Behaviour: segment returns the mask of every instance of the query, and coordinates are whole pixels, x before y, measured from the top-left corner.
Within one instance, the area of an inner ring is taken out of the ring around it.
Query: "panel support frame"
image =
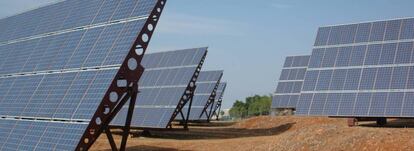
[[[106,136],[112,137],[112,134],[109,129],[109,125],[114,117],[115,117],[128,100],[130,98],[130,106],[128,112],[132,114],[134,107],[136,99],[138,91],[138,83],[144,71],[141,62],[146,51],[150,40],[157,25],[167,0],[157,0],[156,4],[150,14],[146,22],[137,36],[123,62],[96,111],[75,149],[78,151],[89,150],[94,143],[104,131],[108,132]],[[128,114],[125,128],[123,134],[120,150],[123,151],[126,149],[126,144],[129,133],[132,116]],[[113,138],[109,140],[113,151],[115,146]],[[126,86],[119,86],[118,81],[126,81]]]
[[[215,114],[217,122],[219,119],[220,114],[222,105],[223,98],[227,85],[227,83],[224,83],[224,86],[222,90],[221,91],[221,95],[218,99],[218,101],[217,105],[213,111],[213,117]]]
[[[207,115],[207,110],[205,110],[205,111],[207,118],[207,122],[210,122],[212,115],[214,106],[214,102],[217,94],[216,95],[216,91],[211,97],[212,97],[212,100],[208,100],[211,102],[210,105],[210,110],[208,114]]]
[[[191,93],[189,101],[189,105],[187,111],[186,117],[182,117],[182,119],[185,119],[183,124],[183,128],[186,130],[189,130],[188,125],[191,111],[193,100],[195,92],[197,86],[195,86],[191,89]]]
[[[216,94],[216,92],[219,86],[221,79],[223,75],[224,74],[221,74],[219,79],[216,84],[211,95],[210,95],[209,99],[205,105],[203,109],[201,114],[199,116],[200,119],[203,115],[204,114],[206,114],[207,118],[207,122],[210,122],[211,114],[213,107],[212,109],[215,100]],[[210,111],[211,112],[207,113],[207,110],[210,106]]]
[[[217,122],[219,119],[221,108],[222,102],[222,98],[219,98],[218,103],[213,112],[213,116],[217,116],[216,117]]]

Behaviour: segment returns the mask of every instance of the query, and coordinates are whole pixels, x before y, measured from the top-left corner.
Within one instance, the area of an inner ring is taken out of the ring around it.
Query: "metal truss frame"
[[[217,105],[213,108],[216,108],[214,109],[212,114],[213,114],[211,118],[213,118],[215,115],[217,122],[219,119],[220,112],[221,110],[222,101],[221,97],[218,101]]]
[[[119,150],[123,151],[126,149],[126,145],[129,134],[131,121],[138,92],[138,83],[144,71],[144,67],[140,64],[145,53],[161,15],[167,0],[157,0],[157,2],[145,24],[133,44],[133,45],[113,80],[104,97],[97,109],[75,150],[83,151],[84,150],[89,150],[94,143],[103,132],[107,134],[112,150],[118,150],[112,136],[109,126],[112,120],[129,100],[129,106],[127,118],[123,129],[121,145]],[[126,85],[117,85],[120,83],[126,83]]]
[[[216,120],[219,120],[220,113],[222,104],[223,97],[225,90],[227,86],[227,84],[226,84],[223,89],[221,93],[221,95],[219,99],[218,98],[218,102],[214,110],[213,111],[213,115],[211,116],[216,116]]]

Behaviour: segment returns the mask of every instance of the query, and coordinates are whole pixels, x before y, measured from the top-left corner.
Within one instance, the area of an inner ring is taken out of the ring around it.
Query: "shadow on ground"
[[[158,147],[154,146],[142,145],[138,145],[140,146],[135,146],[126,148],[126,151],[178,151],[178,150],[174,148],[170,148]],[[107,151],[112,151],[110,150],[104,150]]]
[[[388,120],[387,124],[383,126],[379,126],[375,123],[377,122],[360,122],[358,125],[358,126],[363,127],[370,127],[387,128],[414,128],[414,119],[391,119],[389,120]]]
[[[231,126],[237,123],[238,122],[209,122],[211,123],[203,122],[191,122],[187,124],[189,125],[187,126],[194,127],[222,127]],[[175,127],[178,127],[183,126],[178,124],[179,123],[174,123]]]
[[[228,127],[218,128],[214,128],[214,129],[206,127],[193,127],[188,131],[150,131],[151,136],[145,136],[148,138],[171,139],[180,140],[184,140],[207,139],[224,139],[239,138],[248,137],[267,136],[271,136],[280,134],[290,129],[295,123],[290,123],[282,125],[276,127],[265,129],[245,129]]]

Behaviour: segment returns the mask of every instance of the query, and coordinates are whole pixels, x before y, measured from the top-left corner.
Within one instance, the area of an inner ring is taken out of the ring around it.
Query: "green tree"
[[[263,95],[265,96],[254,95],[256,96],[246,98],[246,102],[248,105],[248,110],[249,116],[253,116],[268,115],[270,110],[271,102],[271,97],[269,96]]]
[[[234,102],[233,106],[230,110],[229,113],[232,118],[243,118],[247,116],[247,111],[246,104],[244,102],[237,100],[235,101],[237,102]]]
[[[247,97],[244,102],[242,101],[237,100],[233,105],[233,106],[230,111],[230,116],[233,118],[244,118],[254,116],[267,115],[270,113],[271,101],[271,96],[263,95],[264,96],[257,95],[253,95],[255,96]]]

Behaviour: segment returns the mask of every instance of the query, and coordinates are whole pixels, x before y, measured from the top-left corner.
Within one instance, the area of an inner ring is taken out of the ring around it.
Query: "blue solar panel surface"
[[[221,78],[223,74],[223,71],[219,70],[217,71],[202,71],[199,76],[197,80],[196,85],[197,86],[193,97],[193,100],[190,113],[189,120],[206,120],[207,116],[203,115],[200,119],[200,116],[203,112],[205,106],[209,100],[209,99],[216,90],[215,88],[220,82]],[[188,108],[189,104],[188,104],[182,110],[185,116],[188,111]],[[181,119],[182,119],[179,115],[176,119],[180,120]]]
[[[143,59],[142,64],[145,69],[145,71],[140,81],[139,93],[133,117],[131,126],[146,128],[165,128],[167,127],[178,104],[197,69],[203,58],[207,52],[207,48],[193,48],[195,49],[190,49],[157,53],[150,54],[146,54]],[[114,120],[111,125],[123,125],[125,120],[128,108],[124,107]]]
[[[216,95],[215,100],[219,100],[223,98],[224,96],[225,90],[227,86],[227,83],[225,82],[221,82],[218,87],[216,93]]]
[[[297,102],[299,98],[303,83],[310,56],[290,56],[285,59],[285,61],[275,93],[273,94],[272,103],[272,108],[295,108]]]
[[[216,83],[200,83],[196,85],[198,86],[197,87],[196,91],[193,98],[192,108],[190,114],[190,120],[205,119],[206,121],[207,117],[204,113],[203,115],[200,119],[199,115],[202,113],[205,106],[210,98],[211,95],[214,90],[214,88],[216,85]],[[210,113],[210,105],[206,110],[207,113]],[[183,110],[187,109],[187,105],[186,108]],[[200,89],[197,89],[199,88],[200,86]]]
[[[82,13],[74,16],[70,16],[63,22],[62,27],[56,29],[52,27],[45,28],[45,31],[41,30],[42,24],[39,20],[50,17],[55,18],[54,13],[50,13],[64,8],[84,12],[92,8],[77,6],[78,5],[86,6],[90,5],[95,7],[100,6],[104,3],[111,3],[111,1],[105,1],[95,0],[89,1],[83,0],[81,1],[69,0],[63,2],[41,8],[15,16],[3,19],[5,28],[12,28],[3,33],[0,39],[0,51],[2,58],[0,62],[0,75],[18,73],[52,70],[57,70],[119,64],[121,64],[132,44],[137,36],[146,20],[145,16],[137,19],[138,15],[149,14],[155,4],[156,0],[138,1],[127,0],[125,1],[117,1],[120,6],[115,11],[112,17],[109,16],[110,21],[120,17],[129,17],[117,22],[108,22],[108,19],[93,24],[89,22],[82,22],[86,14]],[[141,13],[135,13],[131,10],[125,11],[126,8],[131,6],[144,7],[136,10]],[[102,7],[98,7],[92,19],[99,16],[106,11],[106,7],[101,11],[97,12]],[[40,25],[24,23],[18,24],[25,21],[29,18]],[[23,28],[28,25],[33,26],[37,30],[31,31],[25,31],[29,28]],[[39,11],[46,11],[46,17],[40,16],[36,12]],[[58,24],[57,21],[46,25],[54,26]],[[21,38],[20,33],[21,31],[25,37]],[[79,25],[89,25],[86,27],[79,27]],[[74,2],[77,7],[71,8]],[[16,31],[13,33],[6,33],[11,31]],[[112,5],[119,5],[116,2]],[[58,30],[52,32],[51,29]],[[55,20],[62,20],[63,18]]]
[[[73,150],[74,146],[76,146],[80,138],[87,126],[87,124],[69,123],[52,122],[48,122],[24,120],[5,120],[1,119],[0,122],[0,135],[3,137],[0,137],[0,150]]]
[[[95,70],[79,72],[73,72],[54,74],[49,74],[0,78],[0,117],[35,117],[59,119],[67,119],[71,120],[80,119],[87,121],[94,113],[96,109],[95,107],[99,104],[109,86],[111,81],[117,72],[117,69],[112,69],[108,70]]]
[[[319,28],[318,34],[305,78],[301,96],[298,105],[297,114],[308,115],[345,116],[368,117],[414,117],[414,101],[410,99],[414,91],[414,61],[413,57],[414,19],[412,18],[403,19],[380,21],[346,25],[323,27]]]
[[[0,141],[0,150],[74,150],[95,111],[102,100],[120,65],[132,47],[148,17],[157,2],[156,0],[131,0],[113,1],[91,0],[66,0],[0,20]]]

